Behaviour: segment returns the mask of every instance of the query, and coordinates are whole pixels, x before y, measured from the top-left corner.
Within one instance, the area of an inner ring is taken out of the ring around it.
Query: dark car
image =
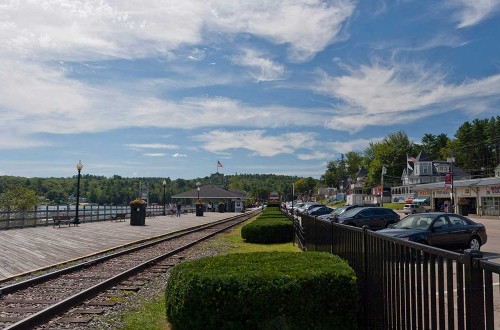
[[[361,207],[360,205],[344,205],[346,206],[341,206],[336,208],[329,214],[323,215],[319,217],[322,219],[332,221],[336,221],[337,217],[346,211],[351,209]]]
[[[376,230],[385,228],[392,224],[393,224],[400,220],[400,216],[390,208],[376,207],[361,207],[348,210],[343,213],[337,218],[336,222],[347,225],[359,227],[368,226],[372,230]]]
[[[477,223],[466,217],[452,213],[430,213],[409,215],[389,228],[379,231],[382,234],[445,249],[467,249],[480,250],[481,245],[485,244],[487,240],[486,228],[483,224]]]
[[[307,211],[307,214],[311,216],[318,216],[328,214],[330,214],[333,210],[332,208],[325,206],[320,206],[311,209]]]

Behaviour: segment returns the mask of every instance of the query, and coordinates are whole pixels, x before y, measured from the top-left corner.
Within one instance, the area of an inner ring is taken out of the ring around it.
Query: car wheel
[[[479,237],[475,236],[474,236],[469,240],[469,244],[468,245],[471,250],[475,250],[479,251],[481,246],[481,241]]]

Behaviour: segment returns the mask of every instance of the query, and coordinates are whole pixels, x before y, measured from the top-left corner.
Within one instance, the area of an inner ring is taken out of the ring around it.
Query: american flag
[[[223,167],[223,165],[219,162],[221,161],[217,161],[217,167]]]

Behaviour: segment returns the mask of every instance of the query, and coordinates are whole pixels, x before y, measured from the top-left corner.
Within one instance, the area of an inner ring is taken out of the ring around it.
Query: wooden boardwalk
[[[75,259],[87,256],[130,243],[191,227],[216,221],[236,215],[235,213],[204,213],[204,217],[198,217],[193,214],[184,214],[180,217],[160,216],[146,218],[146,226],[131,226],[128,218],[125,222],[106,221],[81,224],[77,227],[64,225],[59,228],[50,226],[7,230],[0,231],[0,280]]]

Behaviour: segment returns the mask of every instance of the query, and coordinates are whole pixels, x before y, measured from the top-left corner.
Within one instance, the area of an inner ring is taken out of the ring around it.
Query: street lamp
[[[83,165],[80,160],[76,167],[78,171],[77,184],[76,206],[76,211],[74,220],[74,224],[76,225],[80,223],[79,218],[79,214],[78,216],[79,211],[79,207],[80,189],[80,184],[81,170],[83,169]]]
[[[196,183],[197,189],[197,194],[198,194],[197,196],[197,200],[201,199],[200,198],[200,186],[203,185],[199,182]]]
[[[163,180],[162,185],[163,183],[163,214],[165,217],[166,213],[166,208],[165,210],[166,204],[166,187],[167,183],[166,180]]]

